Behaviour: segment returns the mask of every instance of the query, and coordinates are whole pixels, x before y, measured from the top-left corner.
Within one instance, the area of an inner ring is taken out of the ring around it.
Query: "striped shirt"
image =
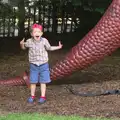
[[[51,50],[51,46],[47,39],[42,37],[41,37],[40,41],[36,41],[32,38],[28,39],[25,43],[25,47],[28,48],[29,48],[28,54],[29,58],[29,62],[34,64],[38,65],[38,66],[47,62],[48,62],[48,52],[46,51]]]

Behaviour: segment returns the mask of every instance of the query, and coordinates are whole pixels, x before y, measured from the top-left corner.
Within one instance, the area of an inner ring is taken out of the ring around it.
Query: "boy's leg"
[[[30,80],[31,86],[30,84],[31,95],[28,99],[29,104],[30,103],[33,103],[35,98],[36,85],[38,82],[38,75],[39,71],[37,66],[33,64],[30,64]]]
[[[44,103],[46,100],[46,84],[51,82],[50,78],[50,74],[49,67],[48,63],[41,65],[40,68],[40,78],[39,82],[42,84],[40,84],[41,90],[41,96],[39,100],[39,103]]]
[[[45,98],[46,92],[46,84],[45,83],[41,83],[40,85],[41,89],[41,95],[38,102],[41,104],[46,102],[46,96]]]
[[[46,93],[46,84],[42,83],[40,84],[41,90],[41,97],[45,97]]]
[[[36,84],[31,84],[30,86],[31,92],[31,96],[35,96],[36,86]]]
[[[28,99],[29,104],[30,103],[33,103],[35,98],[35,96],[36,84],[30,84],[31,95]]]

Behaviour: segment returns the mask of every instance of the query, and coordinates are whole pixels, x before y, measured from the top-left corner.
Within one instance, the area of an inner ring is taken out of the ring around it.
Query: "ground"
[[[52,84],[48,85],[47,88],[47,100],[46,104],[38,105],[37,101],[40,95],[40,90],[39,86],[37,87],[36,96],[36,102],[33,104],[28,104],[26,101],[30,94],[30,93],[29,89],[25,86],[0,86],[0,115],[11,113],[37,113],[45,113],[59,115],[77,115],[87,117],[98,117],[115,118],[119,118],[120,116],[120,95],[109,95],[105,96],[87,97],[82,97],[71,94],[68,89],[68,86],[72,85],[72,87],[76,90],[83,92],[90,91],[95,91],[103,89],[107,90],[110,89],[119,89],[120,85],[120,59],[119,52],[115,52],[110,56],[106,57],[101,61],[83,70],[77,72],[68,77],[58,81],[53,81]],[[1,58],[0,59],[0,80],[3,80],[11,78],[17,76],[22,75],[23,71],[29,68],[27,58],[27,53],[23,51],[22,51],[18,54],[4,53],[0,53]],[[50,62],[50,66],[54,65],[58,60],[63,58],[68,51],[62,50],[58,52],[53,52],[49,54]]]

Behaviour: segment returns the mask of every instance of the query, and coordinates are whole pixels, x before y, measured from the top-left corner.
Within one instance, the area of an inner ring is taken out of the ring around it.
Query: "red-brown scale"
[[[58,62],[51,70],[51,79],[55,80],[57,79],[61,79],[62,77],[70,75],[73,71],[79,70],[83,69],[96,62],[100,60],[105,57],[105,56],[110,54],[117,49],[120,45],[120,0],[113,0],[113,1],[104,15],[95,27],[74,47],[72,49],[68,54],[63,61]]]

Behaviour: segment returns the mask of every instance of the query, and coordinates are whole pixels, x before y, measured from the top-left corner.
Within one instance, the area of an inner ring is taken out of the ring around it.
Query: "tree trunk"
[[[19,10],[18,15],[18,21],[19,19],[18,25],[19,29],[18,36],[20,37],[24,37],[25,31],[24,33],[24,29],[25,15],[25,9],[24,0],[20,0],[18,4],[18,12]]]
[[[52,31],[53,33],[57,33],[57,9],[56,2],[54,0],[52,4],[53,8],[53,12],[52,10],[53,15],[52,13],[53,18]]]

